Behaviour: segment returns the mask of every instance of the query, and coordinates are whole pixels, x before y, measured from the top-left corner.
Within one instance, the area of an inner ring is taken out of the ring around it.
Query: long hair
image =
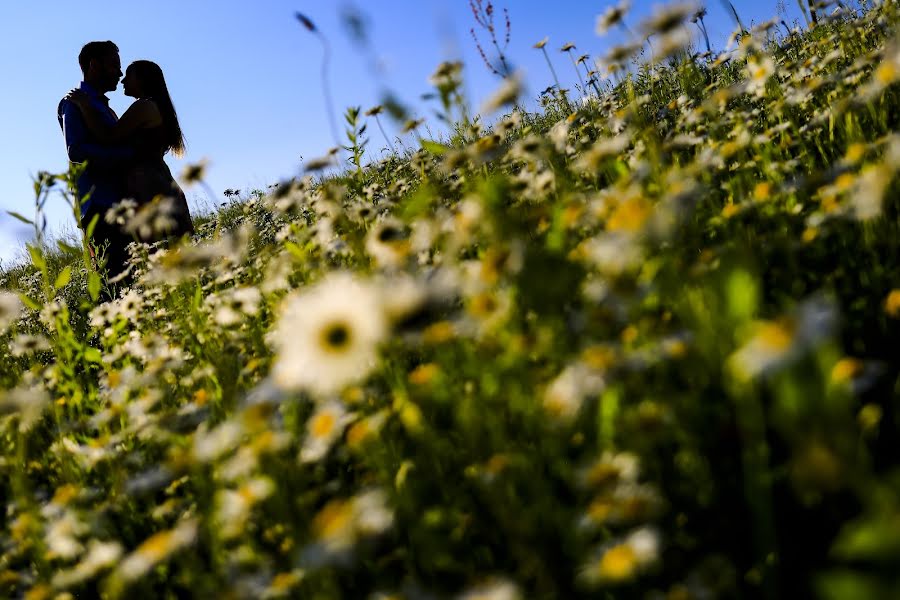
[[[169,94],[162,70],[155,62],[144,60],[132,61],[127,70],[132,70],[140,83],[142,95],[155,101],[162,116],[165,135],[166,150],[170,151],[177,157],[181,157],[185,149],[185,141],[172,100]]]

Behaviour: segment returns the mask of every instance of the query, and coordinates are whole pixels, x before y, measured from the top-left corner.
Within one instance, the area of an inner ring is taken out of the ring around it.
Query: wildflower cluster
[[[616,47],[599,64],[619,80],[576,103],[557,93],[537,115],[513,110],[487,130],[471,120],[466,134],[333,177],[298,178],[232,203],[200,224],[191,242],[160,248],[134,247],[131,288],[105,302],[86,268],[49,259],[36,248],[33,269],[1,274],[0,309],[0,464],[5,518],[0,529],[0,597],[215,597],[226,589],[235,598],[576,598],[891,597],[898,587],[896,541],[900,494],[897,478],[900,353],[900,182],[898,7],[888,2],[820,17],[817,27],[776,38],[771,26],[756,27],[723,55],[690,56],[679,36],[698,8],[684,4],[655,14],[640,30],[656,37],[654,58],[633,70],[625,68],[636,48]],[[455,107],[461,63],[447,63],[433,77],[439,92]],[[486,105],[493,111],[516,104],[522,83],[511,75]],[[623,22],[629,4],[621,1],[597,19],[600,33]],[[107,218],[134,220],[126,206]]]

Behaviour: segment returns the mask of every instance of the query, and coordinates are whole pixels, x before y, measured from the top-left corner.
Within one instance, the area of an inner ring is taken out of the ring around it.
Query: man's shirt
[[[81,205],[81,216],[85,215],[89,207],[104,209],[110,207],[121,199],[121,186],[119,182],[126,162],[133,156],[133,149],[123,146],[113,146],[100,144],[88,130],[78,106],[63,98],[58,107],[58,120],[64,136],[69,160],[73,163],[82,163],[87,161],[88,165],[76,182],[78,194],[82,198],[90,193],[88,200]],[[78,87],[90,97],[92,105],[109,125],[113,125],[119,120],[108,104],[109,100],[85,81]]]

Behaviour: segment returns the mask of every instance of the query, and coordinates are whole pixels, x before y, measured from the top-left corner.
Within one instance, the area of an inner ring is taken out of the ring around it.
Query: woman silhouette
[[[158,65],[150,61],[139,59],[128,66],[123,80],[124,94],[136,99],[113,127],[105,122],[91,104],[89,95],[79,90],[74,90],[66,97],[78,106],[87,126],[101,143],[131,145],[135,151],[135,158],[123,175],[123,197],[133,199],[138,205],[138,210],[159,209],[163,218],[152,219],[155,225],[152,235],[140,234],[141,241],[152,242],[164,237],[192,234],[194,230],[183,190],[177,184],[163,158],[169,152],[178,157],[183,155],[185,144],[175,109],[170,97],[162,71]]]

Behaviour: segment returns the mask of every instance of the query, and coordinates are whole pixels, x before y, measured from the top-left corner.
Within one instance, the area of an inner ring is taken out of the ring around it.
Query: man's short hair
[[[92,41],[83,46],[78,58],[82,72],[86,75],[91,60],[98,59],[102,59],[114,52],[118,53],[120,49],[111,41]]]

